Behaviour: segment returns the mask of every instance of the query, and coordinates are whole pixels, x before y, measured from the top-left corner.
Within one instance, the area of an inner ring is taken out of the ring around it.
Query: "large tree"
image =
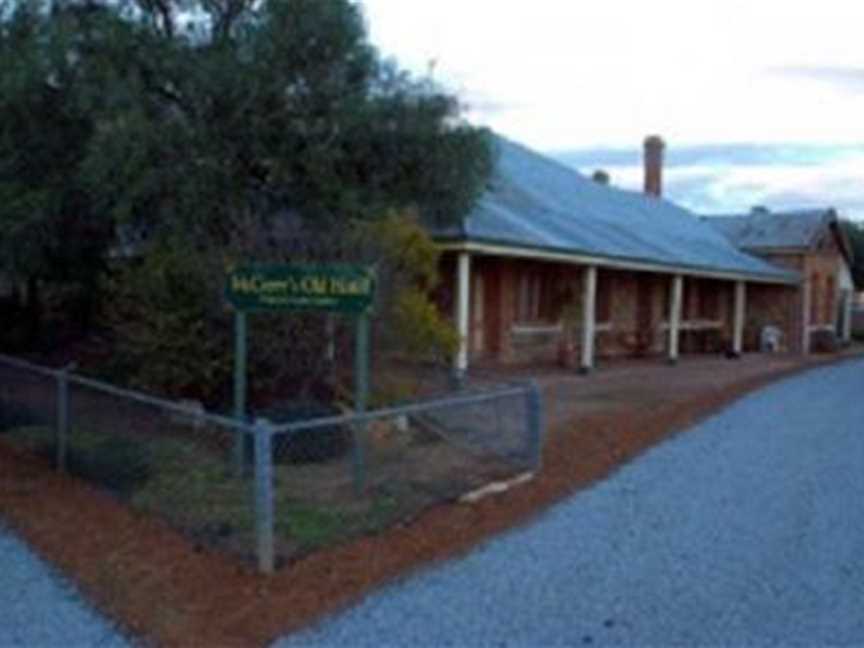
[[[26,285],[26,329],[34,339],[41,329],[41,285],[46,282],[73,283],[84,289],[76,303],[83,306],[82,318],[86,321],[94,293],[93,286],[103,268],[103,258],[114,231],[109,219],[95,212],[93,201],[81,171],[95,132],[95,114],[79,90],[91,83],[88,66],[82,64],[81,22],[76,10],[60,10],[35,1],[14,6],[7,3],[0,5],[0,129],[0,270],[13,286]]]
[[[24,3],[10,1],[0,13],[3,61],[23,47],[27,85],[7,67],[0,68],[0,85],[13,88],[0,110],[13,117],[3,132],[3,159],[15,160],[19,151],[28,164],[8,163],[0,171],[4,194],[15,203],[0,219],[18,237],[6,239],[5,267],[26,267],[42,274],[46,269],[45,241],[76,262],[89,258],[97,270],[113,235],[145,235],[140,264],[125,264],[109,286],[113,311],[106,313],[129,366],[153,369],[142,383],[155,388],[202,384],[194,368],[207,365],[213,394],[224,377],[231,330],[220,290],[225,264],[253,260],[339,259],[393,266],[393,251],[357,239],[357,224],[408,212],[429,225],[463,218],[482,191],[493,161],[488,134],[461,119],[459,101],[429,79],[412,76],[380,56],[368,39],[361,7],[349,0],[64,0]],[[303,363],[320,360],[321,332],[299,319],[291,338],[293,374],[314,375]],[[414,293],[393,303],[402,330],[442,332],[443,349],[449,337]],[[269,328],[273,344],[286,342],[286,325],[276,322]],[[410,268],[397,272],[404,283],[428,286],[428,277],[413,278]],[[261,330],[255,335],[271,364],[276,357]],[[259,375],[277,376],[287,363],[281,361]],[[190,367],[179,373],[178,356],[189,360]],[[413,312],[419,325],[404,324]],[[41,230],[23,228],[35,219]],[[317,338],[299,340],[300,331]]]
[[[0,0],[0,168],[0,227],[3,269],[34,282],[70,277],[93,285],[115,231],[172,239],[171,245],[222,248],[233,258],[257,256],[256,241],[278,230],[287,218],[317,232],[339,231],[345,221],[370,219],[395,210],[412,209],[427,223],[458,219],[467,212],[482,189],[492,163],[487,133],[462,121],[458,100],[429,80],[409,75],[381,56],[369,42],[361,8],[350,0],[9,0]]]
[[[468,210],[481,189],[491,163],[485,133],[460,121],[458,101],[430,82],[413,78],[382,59],[368,41],[361,9],[347,0],[173,0],[139,0],[135,5],[140,26],[132,45],[114,57],[122,63],[122,97],[134,99],[122,110],[111,110],[103,121],[87,168],[94,187],[118,217],[144,219],[147,227],[181,226],[185,233],[224,242],[237,221],[247,222],[250,214],[262,219],[287,210],[323,227],[333,220],[372,217],[393,208],[416,207],[426,221],[459,218]]]

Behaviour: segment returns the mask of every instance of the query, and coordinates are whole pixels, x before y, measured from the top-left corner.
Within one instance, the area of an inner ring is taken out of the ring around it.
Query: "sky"
[[[846,217],[864,220],[864,0],[651,0],[359,0],[365,11],[371,38],[380,51],[416,73],[428,73],[462,99],[469,120],[553,156],[587,174],[600,167],[609,171],[614,185],[637,189],[642,187],[641,144],[648,134],[660,134],[667,143],[664,195],[702,214],[746,211],[757,204],[775,209],[833,205]]]

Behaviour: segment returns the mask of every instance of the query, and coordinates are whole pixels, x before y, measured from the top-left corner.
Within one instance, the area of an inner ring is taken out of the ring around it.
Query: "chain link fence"
[[[361,414],[328,415],[312,404],[270,409],[252,423],[210,413],[196,404],[168,401],[79,376],[67,370],[52,370],[0,355],[0,444],[36,455],[63,472],[94,485],[138,511],[157,516],[195,542],[253,560],[264,573],[314,551],[412,519],[429,507],[455,498],[489,483],[539,469],[543,424],[539,390],[532,384],[487,386]]]

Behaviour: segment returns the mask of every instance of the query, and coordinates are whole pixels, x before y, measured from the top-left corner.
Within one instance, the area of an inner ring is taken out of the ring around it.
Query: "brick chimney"
[[[658,197],[662,196],[662,180],[663,164],[665,144],[662,138],[656,135],[653,135],[646,138],[644,142],[644,192],[649,195],[657,196]]]

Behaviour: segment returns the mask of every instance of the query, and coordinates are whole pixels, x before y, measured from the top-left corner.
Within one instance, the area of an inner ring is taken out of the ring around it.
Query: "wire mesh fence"
[[[41,435],[46,445],[38,450],[47,459],[56,463],[56,429],[58,393],[58,382],[52,372],[40,370],[34,367],[25,369],[23,364],[17,365],[0,362],[0,437],[8,439]]]
[[[542,420],[539,391],[534,386],[521,384],[471,390],[362,414],[348,412],[333,417],[312,406],[273,409],[253,423],[213,415],[194,403],[173,402],[118,388],[64,371],[50,370],[0,356],[0,443],[42,457],[72,477],[83,479],[138,511],[156,516],[197,543],[253,560],[266,572],[316,550],[410,520],[429,507],[490,483],[539,467]]]
[[[238,435],[248,436],[252,427],[210,414],[190,403],[176,403],[117,388],[62,371],[51,371],[12,359],[0,358],[0,416],[3,420],[0,443],[43,458],[59,470],[90,483],[138,511],[155,515],[196,542],[251,558],[255,550],[254,481],[237,472],[233,453]]]
[[[502,480],[539,467],[542,423],[538,391],[530,385],[515,385],[475,391],[406,404],[371,412],[275,425],[271,430],[274,461],[276,554],[285,560],[338,540],[383,529],[397,522],[406,522],[432,505],[457,498],[492,481]]]
[[[234,471],[233,456],[236,435],[249,435],[245,426],[233,427],[233,423],[213,417],[194,405],[181,403],[169,408],[167,403],[131,398],[126,394],[106,390],[98,385],[71,381],[68,412],[70,417],[68,471],[99,486],[120,498],[137,510],[156,515],[199,543],[248,557],[254,554],[253,482]]]

